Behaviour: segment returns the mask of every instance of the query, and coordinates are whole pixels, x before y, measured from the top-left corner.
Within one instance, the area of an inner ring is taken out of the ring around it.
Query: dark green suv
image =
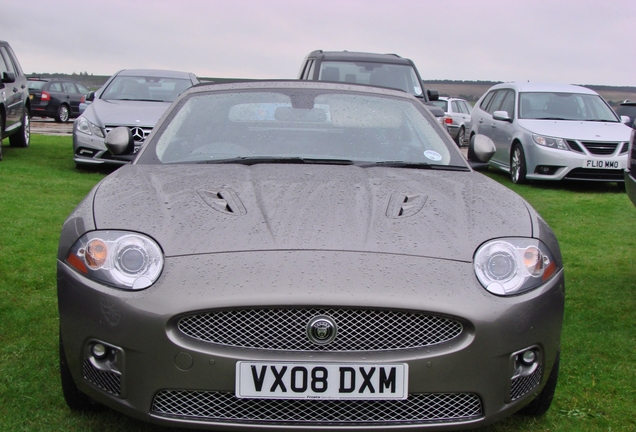
[[[0,41],[0,141],[7,137],[11,146],[18,147],[27,147],[30,142],[30,104],[27,80],[13,51],[7,42]],[[0,147],[0,161],[2,158],[1,145]]]

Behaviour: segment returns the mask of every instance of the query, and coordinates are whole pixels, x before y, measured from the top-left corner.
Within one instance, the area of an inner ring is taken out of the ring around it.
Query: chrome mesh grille
[[[542,375],[542,367],[540,364],[537,369],[530,375],[526,377],[521,377],[513,379],[511,389],[510,396],[510,400],[513,401],[525,395],[531,391],[540,384]]]
[[[105,391],[119,397],[121,391],[121,375],[111,372],[104,372],[94,367],[88,359],[84,359],[83,364],[83,376],[85,380],[100,388]]]
[[[341,424],[354,425],[359,424],[370,425],[374,424],[425,423],[474,420],[483,416],[481,401],[477,395],[468,393],[440,394],[410,394],[407,400],[316,400],[240,399],[228,392],[169,390],[164,390],[156,393],[152,407],[152,414],[162,416],[186,418],[196,420],[230,422],[259,422],[332,425]]]
[[[275,309],[239,309],[214,311],[187,316],[178,320],[178,328],[183,334],[200,341],[228,346],[257,349],[297,351],[377,351],[427,347],[454,339],[461,334],[463,327],[461,323],[451,319],[418,313],[383,310],[315,308],[292,309],[279,308]],[[308,340],[306,333],[307,323],[313,318],[320,315],[326,315],[334,319],[338,328],[336,339],[332,343],[325,345],[317,345]]]
[[[580,142],[591,154],[600,155],[611,155],[615,153],[617,148],[621,143],[617,142]]]

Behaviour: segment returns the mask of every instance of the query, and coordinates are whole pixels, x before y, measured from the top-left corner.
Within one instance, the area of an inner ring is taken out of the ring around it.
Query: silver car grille
[[[621,142],[594,142],[582,141],[568,140],[567,142],[571,150],[580,153],[585,153],[582,148],[583,147],[586,149],[588,153],[596,155],[607,156],[615,154],[618,148],[621,147],[621,153],[624,153],[623,147]]]
[[[131,132],[133,139],[136,144],[140,144],[144,142],[145,138],[151,133],[152,127],[127,126]],[[106,125],[105,127],[106,135],[113,129],[119,126],[116,125]],[[121,126],[123,125],[118,125]]]
[[[212,311],[183,317],[177,322],[178,329],[185,335],[200,341],[226,346],[270,350],[301,351],[382,351],[425,347],[449,341],[457,337],[462,333],[463,327],[459,321],[427,314],[401,311],[333,308],[309,308],[295,309],[277,308],[275,309],[237,309]],[[323,315],[331,317],[337,323],[337,337],[328,345],[319,345],[310,341],[307,336],[307,325],[312,318]]]
[[[304,425],[381,425],[407,423],[438,423],[452,421],[469,421],[483,417],[482,403],[477,395],[469,393],[410,394],[406,400],[322,400],[300,399],[283,400],[273,399],[239,399],[229,392],[173,390],[162,390],[155,395],[151,413],[158,416],[177,417],[193,420],[228,422],[262,422]]]

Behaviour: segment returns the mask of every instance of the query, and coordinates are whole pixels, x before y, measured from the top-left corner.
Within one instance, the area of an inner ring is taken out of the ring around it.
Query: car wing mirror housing
[[[630,118],[631,117],[622,115],[621,114],[620,119],[623,124],[630,125]]]
[[[493,119],[503,121],[512,122],[512,118],[510,116],[507,111],[494,111],[493,115]]]
[[[111,131],[106,135],[104,143],[110,152],[115,155],[119,155],[127,152],[131,152],[134,148],[134,143],[130,129],[126,127],[117,127]]]
[[[484,135],[479,134],[474,137],[473,148],[474,154],[476,158],[480,161],[484,163],[488,162],[493,156],[495,154],[496,148],[494,142],[488,137]]]
[[[2,75],[2,83],[11,83],[15,82],[15,74],[12,72],[5,71]]]
[[[428,89],[427,92],[428,96],[430,101],[435,101],[439,100],[439,91],[435,89]]]
[[[90,91],[86,96],[86,101],[94,101],[95,97],[95,93],[94,91]]]

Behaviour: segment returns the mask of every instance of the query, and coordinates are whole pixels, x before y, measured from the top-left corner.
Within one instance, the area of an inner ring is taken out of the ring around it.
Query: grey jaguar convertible
[[[63,226],[58,253],[58,291],[60,322],[60,372],[65,399],[71,409],[83,411],[102,404],[138,419],[162,425],[231,430],[295,429],[332,430],[371,429],[452,430],[489,424],[517,412],[540,416],[549,408],[557,383],[564,300],[563,265],[557,240],[542,218],[520,196],[473,170],[437,121],[416,98],[403,92],[357,85],[293,81],[268,81],[194,86],[181,95],[163,116],[131,165],[123,166],[100,182],[71,214]],[[128,128],[116,128],[107,135],[106,144],[113,155],[124,152],[133,144]],[[485,162],[495,151],[491,140],[480,136],[474,142],[476,156]]]

